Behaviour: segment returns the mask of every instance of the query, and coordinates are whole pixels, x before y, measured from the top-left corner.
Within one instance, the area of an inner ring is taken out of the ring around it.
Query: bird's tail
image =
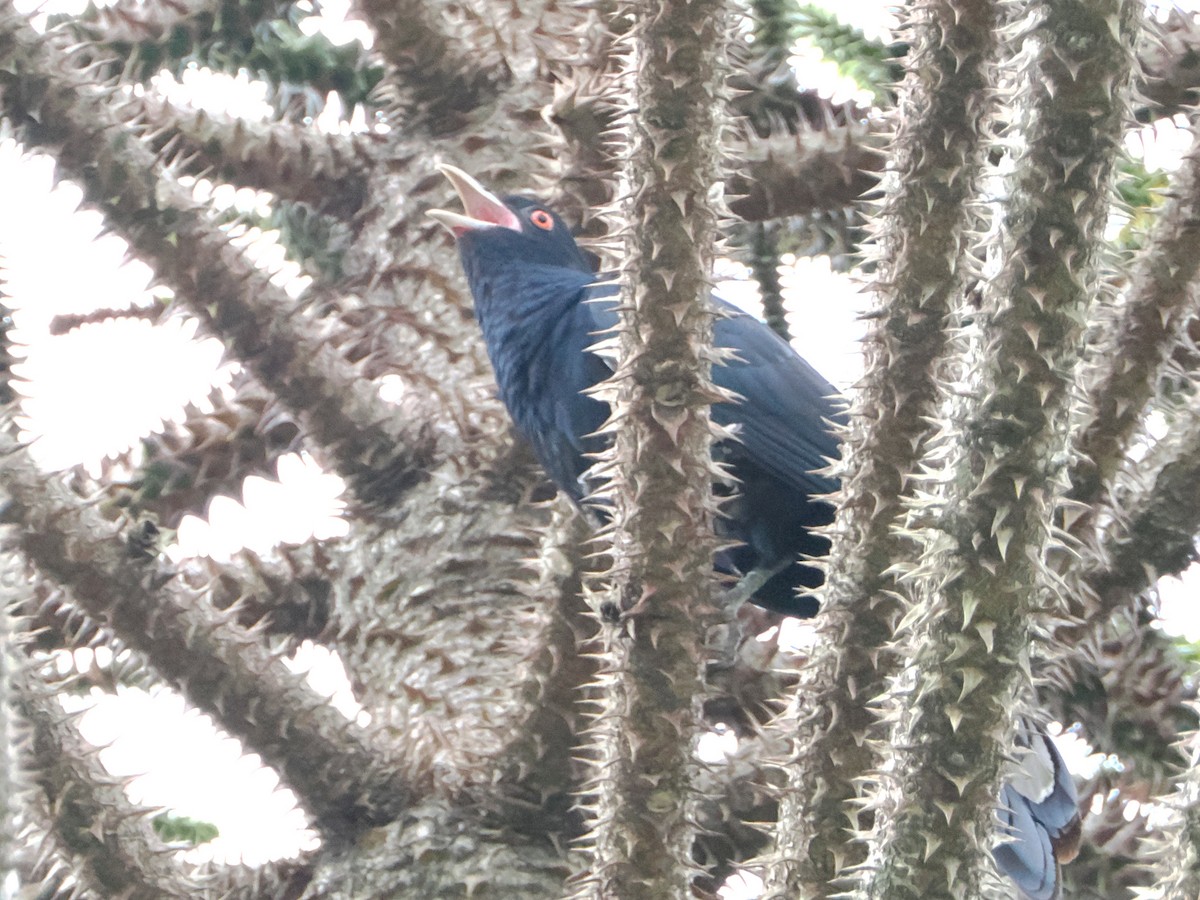
[[[1056,900],[1061,896],[1060,866],[1074,858],[1078,851],[1081,829],[1077,795],[1073,780],[1055,744],[1045,732],[1024,718],[1019,727],[1014,765],[1002,788],[1000,818],[1007,839],[992,851],[998,867],[1014,881],[1029,900]]]

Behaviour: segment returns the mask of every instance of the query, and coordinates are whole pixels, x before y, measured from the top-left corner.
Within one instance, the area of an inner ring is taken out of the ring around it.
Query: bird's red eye
[[[538,228],[547,231],[553,230],[554,226],[554,220],[550,213],[542,209],[536,209],[531,212],[529,218],[532,224]]]

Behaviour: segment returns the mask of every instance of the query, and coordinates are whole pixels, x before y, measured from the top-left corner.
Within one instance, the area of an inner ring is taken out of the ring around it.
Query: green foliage
[[[800,12],[796,0],[754,0],[752,7],[755,43],[757,47],[787,50],[794,41],[794,27],[796,15]]]
[[[907,45],[900,43],[886,45],[879,41],[867,39],[860,29],[844,24],[828,9],[811,4],[801,5],[795,0],[752,0],[751,15],[754,25],[754,47],[761,56],[783,61],[797,41],[806,41],[821,50],[824,56],[837,64],[841,73],[873,93],[877,104],[890,107],[894,101],[890,88],[903,77],[902,57],[907,53]]]
[[[1182,661],[1192,670],[1200,671],[1200,642],[1189,641],[1182,637],[1176,639],[1174,646]]]
[[[1168,182],[1168,176],[1161,170],[1149,171],[1140,161],[1129,160],[1118,163],[1118,175],[1116,190],[1121,200],[1133,208],[1151,210],[1162,204],[1163,192]]]
[[[289,257],[315,270],[324,277],[334,279],[340,278],[343,272],[342,263],[347,241],[346,228],[330,217],[321,215],[304,203],[281,201],[275,204],[272,212],[262,227],[278,230]]]
[[[309,274],[336,279],[342,276],[342,262],[348,241],[348,232],[344,225],[332,217],[318,213],[305,203],[276,198],[271,204],[269,214],[261,216],[251,211],[230,208],[217,216],[218,222],[259,228],[265,231],[278,231],[280,242],[286,250],[287,258],[301,264]]]
[[[195,846],[211,841],[219,835],[219,829],[213,824],[196,820],[185,816],[175,816],[164,813],[152,820],[153,829],[165,843],[184,843]]]
[[[136,43],[114,42],[109,46],[127,60],[126,74],[143,79],[165,68],[177,75],[192,64],[231,74],[245,70],[279,88],[281,108],[301,96],[305,114],[316,114],[330,91],[338,92],[347,111],[364,102],[383,76],[383,67],[372,61],[359,41],[337,45],[321,32],[306,36],[298,26],[308,14],[290,6],[284,19],[275,16],[268,0],[224,0],[208,28],[190,19],[174,26],[165,40],[149,40]]]
[[[174,489],[191,487],[189,483],[181,485],[175,483],[176,469],[167,462],[160,460],[152,460],[143,465],[139,471],[139,478],[136,486],[140,502],[152,502],[159,499],[166,493]],[[144,442],[148,452],[153,453],[158,452],[150,443]]]
[[[366,64],[365,50],[359,42],[354,41],[341,45],[334,44],[323,34],[304,35],[292,21],[275,20],[262,23],[255,29],[253,43],[245,61],[246,67],[284,83],[301,84],[322,92],[337,91],[348,108],[366,101],[368,94],[382,78],[381,66]]]
[[[900,59],[906,52],[906,47],[900,44],[886,45],[879,41],[867,39],[860,29],[844,24],[829,10],[813,5],[796,7],[792,21],[793,39],[805,39],[821,50],[826,57],[837,64],[841,73],[875,95],[875,103],[889,107],[894,101],[889,88],[903,77],[903,68]]]
[[[1124,205],[1129,220],[1116,237],[1117,247],[1126,250],[1138,250],[1144,242],[1144,237],[1153,223],[1164,198],[1164,192],[1169,182],[1168,175],[1159,169],[1150,172],[1139,160],[1126,160],[1119,163],[1116,181],[1116,190],[1120,203]]]

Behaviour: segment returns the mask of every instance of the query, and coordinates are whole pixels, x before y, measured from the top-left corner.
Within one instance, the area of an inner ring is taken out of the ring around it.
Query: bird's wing
[[[839,444],[826,421],[845,422],[845,411],[835,388],[765,324],[715,296],[720,315],[714,326],[714,343],[735,353],[725,365],[713,366],[713,382],[739,396],[737,402],[716,404],[712,415],[717,424],[733,427],[748,456],[779,479],[809,494],[826,494],[836,489],[837,483],[828,476],[813,474],[839,455]],[[615,350],[603,340],[617,326],[616,284],[601,284],[589,288],[588,301],[580,305],[590,315],[591,330],[596,336],[592,354],[604,359],[610,372],[613,367]]]
[[[1048,832],[1037,822],[1030,802],[1007,783],[1002,789],[1000,818],[1002,827],[1010,833],[1011,840],[996,847],[993,852],[998,867],[1013,880],[1028,900],[1056,900],[1060,896],[1059,883],[1059,869]]]
[[[1031,722],[1023,720],[1018,731],[1014,769],[1007,774],[1002,790],[1000,815],[1002,826],[1009,840],[992,851],[1000,869],[1010,876],[1030,900],[1053,900],[1060,896],[1059,865],[1073,858],[1077,849],[1080,830],[1077,795],[1072,777],[1056,746],[1046,733]]]
[[[831,493],[838,485],[826,475],[813,474],[839,455],[839,444],[828,423],[845,421],[844,407],[834,387],[765,324],[719,300],[719,308],[730,315],[716,320],[714,338],[718,347],[731,349],[737,355],[724,366],[713,366],[713,382],[740,395],[740,402],[715,405],[712,418],[721,425],[733,426],[749,457],[778,478],[810,495]]]
[[[1032,804],[1038,821],[1048,830],[1052,838],[1057,839],[1078,816],[1078,800],[1072,777],[1054,742],[1045,731],[1023,716],[1017,734],[1017,744],[1014,754],[1015,765],[1005,781]]]

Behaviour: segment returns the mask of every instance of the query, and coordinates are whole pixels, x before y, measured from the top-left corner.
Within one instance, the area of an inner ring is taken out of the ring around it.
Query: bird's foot
[[[791,560],[784,559],[772,567],[757,567],[748,572],[731,588],[727,591],[723,599],[727,619],[731,621],[735,619],[738,610],[746,602],[761,588],[769,581],[791,564]]]
[[[715,657],[710,661],[710,665],[717,670],[732,668],[736,663],[742,636],[737,614],[741,607],[766,583],[790,564],[790,560],[784,560],[772,567],[756,567],[741,577],[738,582],[725,593],[721,600],[725,613],[725,624],[723,628],[723,636],[717,642]]]

